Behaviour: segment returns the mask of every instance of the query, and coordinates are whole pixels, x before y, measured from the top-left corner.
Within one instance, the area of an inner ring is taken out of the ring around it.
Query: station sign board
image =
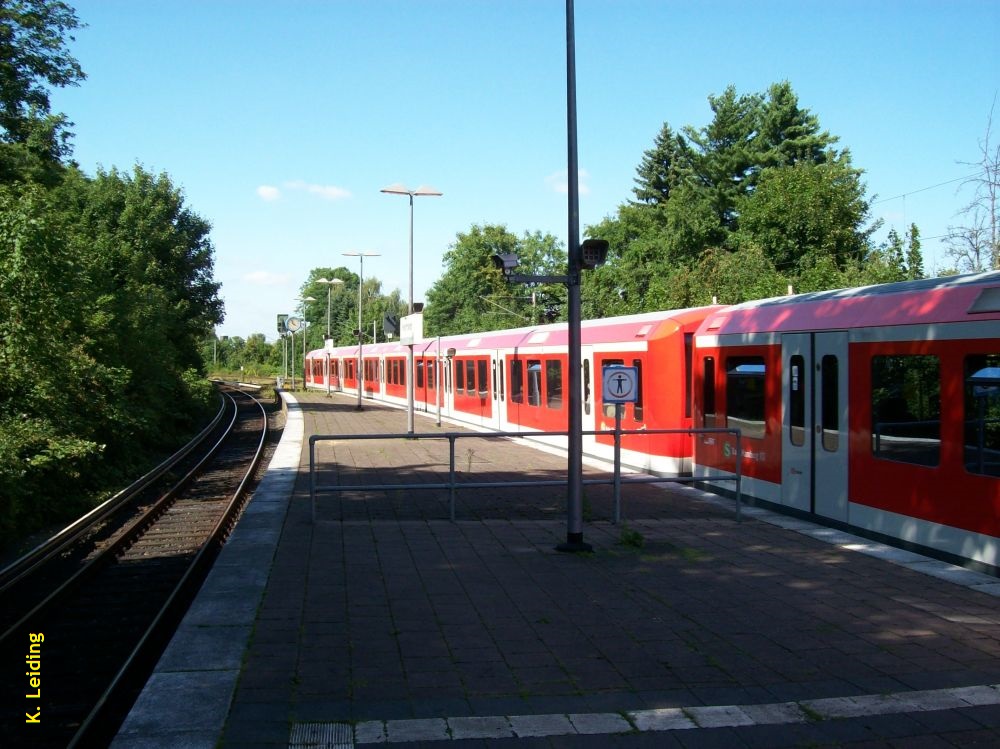
[[[400,328],[400,343],[404,345],[412,345],[420,342],[423,338],[423,313],[420,312],[410,315],[403,316],[399,318]]]

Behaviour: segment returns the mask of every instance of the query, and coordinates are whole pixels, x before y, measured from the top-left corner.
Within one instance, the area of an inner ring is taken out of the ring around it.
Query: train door
[[[582,431],[593,431],[597,429],[595,401],[593,390],[594,385],[593,370],[594,353],[592,346],[583,346],[581,353],[582,379],[581,388],[583,413],[582,420]],[[584,438],[585,443],[594,441],[595,437],[589,436]]]
[[[503,422],[506,416],[506,387],[503,354],[499,351],[493,351],[491,357],[491,371],[490,375],[491,389],[491,395],[493,402],[493,411],[491,421],[492,428],[499,431],[505,428]]]
[[[782,505],[841,521],[847,521],[847,333],[842,331],[787,334],[782,336]]]

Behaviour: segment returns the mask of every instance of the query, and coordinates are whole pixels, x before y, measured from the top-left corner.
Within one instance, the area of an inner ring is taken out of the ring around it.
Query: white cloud
[[[561,170],[545,177],[545,182],[551,190],[557,193],[564,194],[568,193],[568,170]],[[578,190],[580,195],[590,195],[590,190],[586,182],[589,177],[587,170],[580,169],[578,172]]]
[[[334,201],[351,197],[351,192],[344,188],[332,185],[324,185],[307,183],[301,179],[284,183],[285,188],[292,190],[299,190],[318,195],[324,199]]]
[[[269,185],[262,185],[256,188],[257,195],[264,201],[271,202],[278,200],[281,196],[280,190],[276,187]]]
[[[267,271],[253,271],[242,276],[242,280],[254,285],[263,286],[279,286],[287,284],[290,277],[286,274],[280,274]]]

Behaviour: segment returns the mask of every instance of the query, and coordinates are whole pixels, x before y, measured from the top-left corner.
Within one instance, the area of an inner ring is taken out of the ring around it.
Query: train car
[[[1000,273],[993,272],[760,300],[718,310],[706,318],[695,335],[694,425],[739,427],[742,431],[742,454],[737,456],[733,440],[701,435],[695,439],[694,474],[707,477],[713,469],[733,470],[740,459],[744,493],[768,505],[956,561],[972,561],[995,571],[1000,567]]]
[[[526,432],[565,431],[568,423],[568,330],[566,324],[552,324],[426,340],[414,345],[414,409],[480,429]],[[603,366],[621,364],[636,367],[639,373],[639,401],[623,407],[622,428],[626,430],[685,429],[691,426],[692,357],[694,333],[705,317],[716,307],[650,313],[583,322],[581,328],[583,429],[588,432],[615,428],[615,406],[601,402]],[[622,441],[622,461],[628,467],[668,474],[690,472],[692,443],[687,435],[636,435],[626,435]],[[398,406],[406,406],[406,347],[396,343],[364,345],[365,371],[365,396]],[[350,374],[356,368],[357,346],[320,349],[306,355],[307,387],[356,394],[357,382]],[[613,455],[613,436],[604,434],[584,438],[584,452],[593,457],[607,459]],[[565,445],[565,438],[541,438],[544,442]]]

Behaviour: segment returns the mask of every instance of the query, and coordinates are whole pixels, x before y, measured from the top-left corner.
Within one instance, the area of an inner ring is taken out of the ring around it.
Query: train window
[[[644,411],[643,398],[642,367],[642,362],[638,359],[633,359],[632,366],[636,368],[637,375],[636,384],[637,398],[633,405],[633,409],[634,419],[639,422],[643,421],[643,415]]]
[[[689,419],[692,415],[693,372],[693,333],[686,333],[684,336],[685,358],[685,391],[684,395],[685,411],[685,417]]]
[[[415,384],[417,388],[424,388],[424,360],[415,360]]]
[[[497,387],[498,389],[497,374],[497,364],[496,360],[492,360],[492,394],[493,400],[497,400],[498,394]]]
[[[927,466],[937,466],[940,459],[940,365],[938,357],[925,355],[872,356],[872,449],[875,457]]]
[[[515,403],[523,403],[523,364],[522,360],[514,358],[511,362],[510,387],[511,397],[511,401]]]
[[[840,425],[839,384],[839,363],[837,357],[833,355],[824,355],[821,361],[820,372],[822,388],[821,418],[822,428],[822,448],[829,452],[836,452],[839,448]]]
[[[763,438],[765,434],[766,415],[765,400],[765,384],[766,366],[762,357],[729,357],[726,361],[726,427],[741,429],[744,437],[755,438]]]
[[[466,391],[468,395],[476,395],[476,383],[475,379],[476,375],[476,362],[472,360],[466,360]]]
[[[972,473],[1000,477],[1000,354],[977,354],[965,357],[964,373],[965,409],[965,440],[964,457],[966,469]]]
[[[589,415],[591,411],[591,401],[590,403],[591,393],[590,362],[589,359],[583,359],[583,387],[584,409],[585,414]]]
[[[499,370],[499,391],[500,401],[505,401],[505,395],[504,386],[505,382],[504,377],[504,370],[501,360]]]
[[[482,359],[477,362],[478,388],[478,393],[480,398],[484,398],[487,396],[489,388],[488,377],[488,364],[486,360]]]
[[[444,381],[444,390],[449,393],[452,392],[452,368],[450,362],[446,360],[444,367],[443,365]]]
[[[545,363],[546,381],[546,404],[549,409],[561,409],[563,401],[562,394],[562,369],[561,362],[557,360],[547,360]]]
[[[427,362],[426,367],[426,381],[428,389],[436,389],[435,379],[436,380],[435,374],[436,375],[437,360],[432,359]]]
[[[787,398],[789,413],[789,436],[791,444],[795,446],[803,446],[805,442],[805,410],[806,373],[803,355],[793,355],[789,361],[789,389]]]
[[[541,364],[540,360],[528,360],[528,364],[527,368],[528,374],[528,405],[537,406],[541,405]]]
[[[714,428],[716,425],[716,409],[715,364],[714,357],[703,357],[703,419],[702,428]]]
[[[456,393],[463,393],[465,389],[465,371],[464,362],[460,361],[455,361],[455,378],[454,380]]]

